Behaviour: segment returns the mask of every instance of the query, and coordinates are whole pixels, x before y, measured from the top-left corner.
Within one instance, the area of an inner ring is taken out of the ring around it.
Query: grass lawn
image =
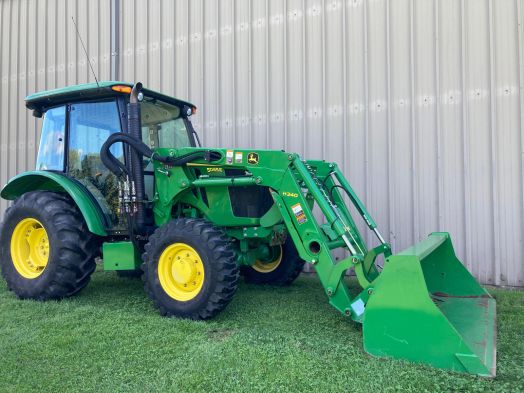
[[[43,303],[17,300],[0,279],[0,391],[64,392],[69,391],[174,391],[178,392],[281,391],[287,392],[392,391],[524,391],[524,292],[493,290],[498,303],[498,377],[492,380],[438,370],[405,362],[373,358],[363,351],[361,327],[346,320],[329,306],[316,277],[303,275],[290,287],[282,288],[254,286],[242,283],[233,301],[224,312],[211,321],[201,322],[161,318],[144,294],[141,281],[118,278],[113,272],[96,272],[87,288],[74,298],[58,302]]]

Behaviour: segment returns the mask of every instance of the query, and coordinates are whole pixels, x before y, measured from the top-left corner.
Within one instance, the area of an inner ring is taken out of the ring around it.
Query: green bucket
[[[433,233],[425,240],[399,253],[388,258],[380,275],[372,284],[372,293],[367,303],[363,320],[364,346],[366,351],[372,355],[382,357],[389,357],[424,363],[440,368],[494,378],[496,371],[496,303],[486,290],[482,288],[457,258],[448,233]]]

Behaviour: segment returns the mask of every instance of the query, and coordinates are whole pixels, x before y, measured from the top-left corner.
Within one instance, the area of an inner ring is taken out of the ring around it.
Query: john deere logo
[[[251,164],[255,165],[259,163],[259,157],[258,153],[249,153],[248,156],[247,160],[249,164]]]

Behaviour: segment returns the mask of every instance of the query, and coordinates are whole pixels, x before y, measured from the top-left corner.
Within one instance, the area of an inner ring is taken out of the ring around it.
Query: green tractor
[[[448,233],[434,233],[420,243],[395,255],[335,162],[302,159],[296,154],[283,151],[202,147],[190,119],[197,109],[191,104],[142,87],[141,83],[101,82],[47,91],[27,96],[26,106],[43,119],[36,169],[13,177],[1,191],[1,197],[14,202],[6,211],[0,230],[0,268],[9,288],[21,299],[59,299],[76,294],[88,284],[97,258],[103,259],[103,268],[127,276],[142,276],[147,294],[162,315],[194,319],[209,319],[225,308],[235,294],[240,273],[250,283],[288,285],[297,278],[306,262],[315,269],[329,303],[345,317],[363,325],[364,349],[372,355],[405,359],[441,368],[494,377],[496,365],[495,301],[475,280],[456,257]],[[350,211],[350,204],[376,236],[378,246],[367,247]],[[351,294],[344,280],[348,270],[353,270],[363,291]],[[342,249],[347,256],[338,261],[333,251]],[[377,264],[378,255],[386,259],[382,267]]]

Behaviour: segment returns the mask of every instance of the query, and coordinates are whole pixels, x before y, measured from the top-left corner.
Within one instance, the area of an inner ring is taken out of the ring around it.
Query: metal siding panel
[[[269,143],[268,148],[273,149],[287,149],[287,124],[286,119],[287,105],[286,64],[287,58],[286,45],[285,16],[286,12],[284,2],[277,0],[269,0],[269,47],[270,51],[268,60],[269,74],[269,81],[268,85],[270,98],[269,113]]]
[[[387,32],[386,28],[387,4],[384,0],[379,2],[369,2],[367,19],[368,23],[368,82],[369,86],[368,93],[367,111],[369,120],[366,132],[368,140],[368,171],[369,175],[366,180],[368,184],[369,195],[368,200],[368,208],[371,214],[376,217],[377,223],[384,233],[390,233],[389,222],[389,205],[388,182],[389,177],[388,156],[388,141],[387,90]],[[376,242],[376,238],[370,231],[366,230],[368,242]]]
[[[235,88],[233,92],[235,103],[235,114],[236,146],[243,148],[248,148],[252,146],[251,139],[251,103],[252,99],[251,92],[251,59],[252,55],[250,42],[251,28],[250,2],[244,1],[235,1],[233,5],[234,9],[234,19],[233,23],[234,35],[234,53],[233,58],[235,71],[234,80]]]
[[[31,92],[37,90],[37,39],[36,20],[37,16],[36,7],[32,6],[31,2],[27,0],[26,5],[25,24],[34,26],[33,29],[28,29],[25,42],[27,55],[26,72],[26,87],[25,91]],[[25,120],[24,127],[27,133],[27,141],[26,168],[34,168],[36,161],[36,152],[38,148],[39,140],[39,135],[37,125],[39,120],[33,117],[31,113],[22,106],[21,108],[25,115]]]
[[[235,90],[234,45],[234,4],[232,0],[228,0],[221,3],[221,6],[218,12],[220,24],[219,26],[218,61],[219,68],[218,77],[219,84],[218,103],[220,118],[218,125],[220,128],[220,143],[224,146],[231,146],[236,143],[235,134],[235,125],[236,123],[234,107],[235,103],[235,98],[234,94]]]
[[[57,0],[55,7],[55,26],[54,26],[56,37],[56,57],[55,64],[56,86],[63,86],[67,85],[67,77],[65,65],[67,61],[67,27],[72,23],[71,19],[66,17],[67,11],[67,4],[59,4]],[[92,57],[96,52],[88,49],[88,50]],[[96,73],[97,67],[96,62],[94,62],[93,65]],[[94,60],[97,61],[97,55]]]
[[[324,144],[323,155],[319,158],[338,163],[343,171],[346,171],[347,162],[346,155],[347,132],[345,115],[347,98],[347,91],[345,83],[341,83],[347,70],[346,49],[346,41],[340,37],[345,36],[346,10],[346,3],[339,1],[324,2],[323,17],[323,48],[324,52],[323,73],[324,78],[323,83],[324,99],[322,111],[324,122]],[[340,258],[345,256],[340,249],[334,254]],[[356,221],[362,224],[361,220]]]
[[[135,0],[135,10],[136,14],[134,16],[132,28],[134,30],[135,38],[134,58],[135,64],[135,68],[134,81],[143,81],[146,85],[150,83],[149,76],[149,45],[148,38],[149,40],[148,32],[150,23],[149,20],[149,10],[150,8],[148,2]],[[148,22],[140,23],[139,16]]]
[[[134,60],[135,42],[134,17],[135,19],[134,2],[129,0],[122,0],[120,3],[120,46],[121,50],[120,63],[120,73],[121,79],[125,81],[129,80],[134,81],[135,79]]]
[[[202,143],[208,146],[220,146],[219,129],[219,115],[218,96],[220,87],[218,73],[218,63],[219,59],[218,54],[218,33],[219,29],[218,14],[218,3],[213,0],[205,0],[203,6],[203,16],[205,23],[202,24],[203,36],[203,55],[204,59],[203,66],[203,77],[206,79],[203,87],[203,93],[202,102],[195,103],[199,108],[197,114],[201,117],[201,121],[203,126],[202,133]]]
[[[287,100],[287,112],[285,115],[287,119],[287,137],[288,149],[297,153],[303,155],[304,151],[304,144],[303,121],[304,114],[303,107],[303,99],[304,95],[303,88],[303,67],[304,63],[303,42],[303,30],[304,26],[303,21],[304,16],[302,9],[303,4],[301,0],[289,0],[284,15],[286,28],[286,55],[287,59],[285,72],[287,76],[286,84]]]
[[[413,205],[414,197],[413,186],[412,158],[411,154],[412,150],[411,82],[410,69],[410,25],[409,20],[410,0],[404,0],[400,2],[396,2],[394,7],[390,5],[390,46],[391,102],[388,109],[391,113],[391,176],[390,180],[394,204],[390,207],[393,211],[393,221],[394,231],[390,231],[390,240],[396,251],[400,250],[408,246],[414,238],[413,217]]]
[[[8,96],[8,126],[9,148],[9,159],[7,167],[10,173],[15,173],[19,170],[17,163],[17,152],[18,148],[17,143],[18,136],[17,131],[17,120],[16,116],[18,103],[16,98],[17,94],[16,88],[17,84],[17,41],[19,32],[18,29],[18,25],[14,19],[17,14],[18,1],[10,0],[9,15],[10,35],[7,37],[9,41],[8,48],[9,73]]]
[[[323,111],[325,118],[325,149],[323,158],[329,161],[340,163],[341,167],[344,168],[344,119],[343,114],[344,84],[340,82],[344,71],[343,46],[343,42],[340,38],[342,34],[343,16],[343,4],[339,1],[331,1],[325,3],[324,10],[324,59],[325,57],[324,70],[325,99]]]
[[[348,128],[346,132],[348,132],[346,153],[348,158],[345,174],[362,201],[369,207],[369,193],[367,187],[367,171],[368,165],[367,144],[368,124],[367,107],[368,101],[367,97],[368,93],[367,46],[367,19],[366,2],[361,0],[346,3],[347,10],[346,21],[347,30],[346,35],[346,57],[347,76],[346,87],[347,113],[348,119],[346,123]],[[357,220],[359,230],[364,231],[365,227],[360,220]]]
[[[305,121],[303,133],[304,133],[304,156],[314,158],[319,158],[323,156],[323,120],[324,116],[323,105],[323,62],[322,47],[323,35],[322,26],[323,28],[322,17],[323,13],[321,3],[317,1],[306,1],[305,6],[306,10],[303,18],[305,18],[304,47],[304,70],[306,82],[304,94],[304,111]]]
[[[268,33],[267,0],[263,1],[256,1],[252,3],[251,16],[251,21],[252,25],[251,32],[251,46],[252,50],[251,57],[251,68],[252,72],[251,83],[252,126],[252,142],[253,146],[259,146],[266,149],[268,145],[268,103],[269,95],[267,90],[268,76],[267,57],[269,52]],[[219,128],[215,132],[219,133]]]
[[[437,87],[439,91],[438,100],[439,110],[441,170],[438,175],[442,181],[439,199],[440,207],[440,226],[442,230],[450,229],[456,250],[462,256],[466,255],[465,242],[465,217],[464,212],[466,208],[464,201],[465,186],[463,154],[462,155],[463,110],[464,99],[461,88],[462,79],[461,72],[462,65],[461,40],[456,38],[461,36],[461,3],[455,0],[438,1],[440,17],[438,18],[439,44],[437,50],[439,61],[439,83]],[[471,261],[469,259],[465,261],[468,267]]]
[[[160,87],[166,94],[173,95],[175,94],[173,69],[176,69],[174,52],[175,38],[175,32],[173,26],[175,22],[175,6],[174,2],[166,0],[162,0],[161,7],[161,48],[160,47],[161,53],[161,64],[159,64],[160,80]]]
[[[0,81],[1,85],[0,96],[0,180],[2,185],[5,183],[9,175],[8,167],[7,166],[9,155],[8,145],[9,141],[8,126],[7,122],[8,118],[8,85],[9,81],[8,68],[9,64],[7,60],[9,58],[7,40],[10,30],[8,14],[8,2],[3,0],[0,4],[0,57],[1,61],[0,66]],[[0,202],[1,215],[7,207],[6,201],[2,199]]]
[[[494,161],[496,165],[493,169],[496,173],[494,186],[494,190],[498,202],[494,207],[497,219],[494,226],[497,233],[498,242],[495,246],[495,265],[497,276],[493,278],[496,284],[509,285],[517,285],[516,277],[522,272],[522,264],[516,264],[511,261],[522,261],[524,257],[521,246],[524,235],[522,217],[522,191],[521,150],[519,130],[520,122],[519,75],[519,58],[518,37],[515,33],[518,29],[518,25],[516,4],[514,0],[493,1],[492,18],[492,52],[493,56],[492,79],[492,99],[496,115],[493,120],[494,124]]]
[[[418,188],[415,192],[418,199],[417,204],[422,207],[419,211],[418,222],[418,240],[425,238],[429,233],[438,229],[438,194],[437,151],[436,107],[435,77],[436,73],[435,64],[435,22],[433,10],[433,0],[416,0],[414,4],[414,57],[414,98],[413,105],[415,116],[414,132],[415,136],[414,145],[416,150],[415,173]]]
[[[473,273],[483,281],[490,283],[494,282],[494,273],[492,263],[494,257],[493,240],[494,234],[491,165],[491,109],[489,96],[490,88],[490,57],[489,6],[488,1],[474,2],[467,0],[465,4],[466,56],[464,60],[466,64],[466,86],[468,122],[469,127],[466,131],[468,143],[466,147],[468,159],[469,175],[466,180],[469,184],[471,191],[470,197],[467,202],[471,207],[471,220],[467,228],[470,233],[472,246],[471,259],[471,266]]]
[[[519,89],[520,113],[520,144],[521,150],[520,154],[521,166],[521,171],[516,182],[520,182],[521,198],[521,219],[520,223],[521,227],[524,226],[524,0],[516,0],[516,14],[518,22],[518,32],[517,43],[519,58]],[[510,285],[524,286],[524,264],[516,262],[524,260],[524,236],[521,236],[519,241],[520,245],[520,259],[515,259],[515,262],[511,263],[512,274],[510,276]]]
[[[91,6],[97,8],[97,16],[95,20],[96,24],[93,23],[90,28],[89,36],[96,36],[98,47],[98,66],[95,70],[97,74],[97,78],[100,80],[107,80],[111,79],[111,42],[110,38],[111,30],[111,20],[110,1],[102,0],[98,0],[98,4],[94,2],[91,2]]]
[[[147,86],[156,90],[163,90],[162,77],[162,61],[163,63],[161,47],[163,22],[162,16],[164,3],[163,1],[156,1],[152,2],[147,2],[147,19],[153,21],[157,21],[157,23],[147,23],[146,25],[148,29],[147,36],[147,45],[146,54],[147,60]]]
[[[189,36],[188,53],[188,58],[189,76],[188,80],[189,86],[189,92],[188,99],[200,107],[200,112],[192,121],[196,131],[202,134],[202,115],[206,112],[202,104],[204,83],[203,70],[204,59],[203,58],[203,5],[201,0],[199,1],[192,1],[189,3],[188,16],[189,16],[188,23]]]

